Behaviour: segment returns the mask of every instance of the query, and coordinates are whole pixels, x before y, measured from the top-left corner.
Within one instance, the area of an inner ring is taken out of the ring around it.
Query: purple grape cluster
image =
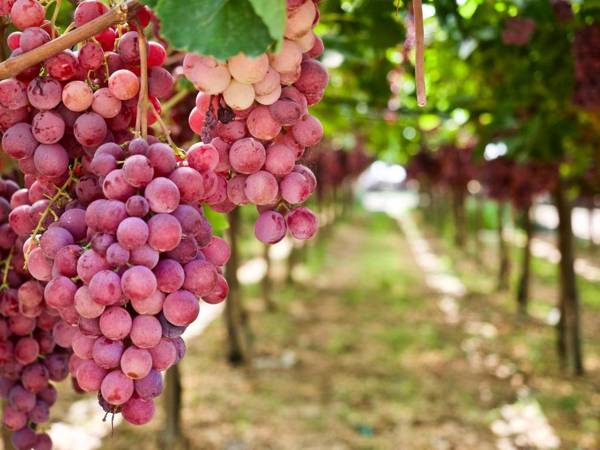
[[[581,107],[592,110],[597,110],[600,106],[600,26],[596,25],[590,25],[577,30],[573,44],[573,54],[575,62],[575,90],[573,96],[573,103]]]
[[[109,413],[121,412],[126,421],[141,426],[154,416],[154,398],[162,392],[162,372],[182,359],[186,349],[180,334],[198,317],[201,297],[206,303],[221,303],[229,292],[222,268],[231,253],[225,240],[213,235],[211,225],[204,216],[202,204],[215,202],[221,187],[219,175],[215,174],[210,152],[183,151],[150,136],[146,139],[134,136],[130,129],[136,118],[141,90],[139,35],[133,27],[119,35],[111,27],[79,47],[78,51],[67,50],[28,72],[0,83],[0,116],[12,118],[1,122],[3,150],[17,161],[26,185],[12,194],[4,225],[16,239],[15,263],[29,279],[13,294],[18,308],[33,308],[37,321],[26,316],[26,323],[50,322],[50,329],[37,325],[61,350],[46,352],[43,367],[50,372],[52,358],[60,359],[63,378],[70,373],[78,390],[97,393],[100,405]],[[161,66],[167,53],[159,43],[147,43],[149,124],[155,119],[160,109],[159,99],[170,95],[174,77]],[[35,21],[21,27],[8,38],[14,55],[50,41],[45,38],[44,22]],[[97,0],[80,1],[74,13],[74,25],[80,26],[106,12],[108,7]],[[19,434],[17,449],[34,448],[29,430]],[[16,0],[9,13],[14,23],[13,12],[24,0]],[[147,15],[142,8],[137,18],[143,25]],[[44,36],[31,44],[30,34]],[[27,0],[37,9],[40,4],[35,0]],[[26,416],[24,426],[33,422]],[[18,421],[10,429],[21,428]]]
[[[24,255],[22,251],[26,238],[17,236],[8,223],[9,216],[23,196],[23,192],[12,180],[0,180],[0,253],[2,257],[2,279],[0,287],[0,395],[6,402],[3,412],[2,420],[5,427],[12,432],[11,440],[16,449],[48,450],[53,446],[50,437],[44,433],[36,433],[35,428],[49,421],[49,410],[56,400],[57,393],[51,382],[63,381],[69,374],[70,345],[63,332],[71,327],[63,321],[55,309],[48,307],[44,298],[44,285],[31,277],[24,265]]]
[[[535,21],[529,18],[521,17],[511,17],[506,19],[502,33],[502,40],[504,44],[523,47],[528,44],[536,28],[536,24]]]
[[[190,126],[204,141],[190,148],[189,158],[201,157],[211,161],[211,166],[218,174],[218,193],[207,202],[218,211],[227,212],[239,205],[252,204],[257,205],[260,215],[255,224],[255,236],[262,242],[272,244],[282,240],[288,230],[294,238],[305,240],[313,237],[318,227],[317,218],[308,208],[299,206],[316,190],[316,178],[309,168],[299,163],[306,149],[319,143],[323,135],[323,129],[317,118],[309,114],[308,107],[321,101],[329,77],[324,66],[316,58],[323,52],[323,43],[312,31],[319,18],[318,3],[312,0],[288,0],[285,39],[278,53],[266,53],[255,58],[239,54],[222,63],[210,57],[193,54],[186,55],[183,68],[186,76],[199,90],[195,107],[189,115]]]

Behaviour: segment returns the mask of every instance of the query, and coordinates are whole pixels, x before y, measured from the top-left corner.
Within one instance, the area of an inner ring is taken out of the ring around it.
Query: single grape
[[[275,211],[265,211],[260,215],[255,224],[254,232],[257,239],[266,244],[274,244],[282,240],[287,231],[286,222],[283,216],[279,213]]]
[[[134,389],[133,381],[125,376],[121,370],[114,370],[106,375],[101,385],[101,393],[103,398],[109,403],[116,406],[122,405],[130,399],[133,393]]]
[[[88,109],[92,105],[94,97],[94,93],[87,83],[80,81],[71,81],[64,86],[62,93],[62,100],[64,105],[70,110],[76,112],[82,112]]]

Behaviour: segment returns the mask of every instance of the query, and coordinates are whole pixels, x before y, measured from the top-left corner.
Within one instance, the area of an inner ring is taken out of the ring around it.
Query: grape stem
[[[177,146],[172,139],[168,127],[162,119],[153,104],[149,104],[150,108],[158,123],[168,143],[174,151],[176,155],[181,159],[186,159],[187,156],[184,151]]]
[[[61,8],[62,2],[62,0],[56,0],[54,9],[53,14],[51,19],[52,33],[52,38],[53,40],[56,36],[56,28],[55,26],[57,18]]]
[[[140,62],[140,91],[137,108],[136,129],[141,135],[143,139],[147,139],[148,123],[148,119],[147,115],[148,111],[148,74],[147,51],[147,44],[143,29],[139,21],[135,21],[138,29],[138,38]]]
[[[427,103],[424,76],[424,32],[423,17],[422,4],[421,0],[412,0],[415,32],[415,76],[416,82],[417,102],[420,107],[424,107]]]
[[[44,228],[44,224],[49,214],[52,214],[57,221],[56,213],[52,209],[63,197],[70,201],[71,198],[67,192],[67,190],[73,181],[77,179],[75,173],[78,167],[78,160],[76,159],[69,171],[69,176],[62,186],[56,191],[53,196],[48,197],[49,203],[41,215],[36,226],[30,235],[33,242],[37,243],[39,234]],[[24,268],[27,269],[29,255],[33,248],[30,244],[24,252]]]
[[[69,48],[98,34],[110,26],[124,22],[135,13],[136,9],[140,6],[138,0],[129,0],[118,5],[108,12],[85,24],[50,41],[43,45],[16,57],[8,59],[0,64],[0,79],[4,79],[12,77],[20,73],[24,70],[41,62]]]
[[[12,260],[14,253],[14,247],[11,247],[10,251],[7,257],[3,260],[2,283],[0,286],[0,290],[3,290],[8,289],[9,285],[8,284],[8,277],[9,271],[11,267]]]

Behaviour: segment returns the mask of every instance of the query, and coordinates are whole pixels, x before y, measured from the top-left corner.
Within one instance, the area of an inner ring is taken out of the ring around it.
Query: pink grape
[[[328,81],[328,76],[327,69],[318,61],[314,59],[307,59],[301,63],[301,77],[296,81],[295,86],[300,92],[307,94],[314,94],[323,92],[327,85]]]
[[[70,110],[76,112],[81,112],[86,110],[93,104],[94,95],[92,90],[87,83],[80,81],[72,81],[64,86],[62,93],[62,100],[64,105]]]
[[[214,58],[203,56],[191,53],[187,53],[183,62],[183,68],[185,76],[194,84],[197,89],[207,94],[213,95],[221,93],[230,85],[231,77],[229,71],[225,65],[217,62]]]
[[[148,73],[148,83],[149,95],[156,98],[161,99],[169,97],[172,94],[174,82],[174,78],[169,71],[161,67],[151,67]]]
[[[27,88],[27,97],[30,104],[35,108],[41,110],[49,110],[55,108],[61,101],[62,86],[58,80],[48,76],[46,77],[36,77],[30,82]]]
[[[159,260],[159,252],[148,245],[144,245],[142,246],[131,250],[130,254],[129,263],[133,265],[139,265],[144,266],[150,269],[155,267]]]
[[[267,106],[261,105],[253,109],[246,121],[249,132],[254,137],[261,140],[272,140],[281,132],[281,126],[275,119]]]
[[[120,300],[122,295],[121,284],[121,280],[118,274],[109,270],[101,270],[92,277],[89,283],[89,294],[93,301],[101,305],[107,306],[116,304]]]
[[[122,107],[122,102],[112,94],[108,88],[103,87],[93,93],[92,110],[104,118],[109,119],[115,118],[121,111]]]
[[[38,113],[33,117],[32,124],[32,132],[35,138],[42,144],[55,144],[64,136],[65,130],[65,123],[61,116],[57,113],[52,111],[43,111]]]
[[[120,245],[129,250],[144,245],[147,241],[149,233],[148,226],[144,220],[136,217],[129,217],[120,223],[117,230],[117,239]]]
[[[133,393],[134,389],[133,381],[125,376],[121,370],[114,370],[106,375],[101,385],[101,393],[103,398],[109,403],[116,406],[122,405],[130,399]]]
[[[235,80],[232,80],[227,88],[223,92],[223,99],[228,106],[234,110],[243,110],[249,108],[253,103],[255,99],[255,95],[253,87],[250,85],[241,83]]]
[[[64,51],[47,59],[44,64],[45,64],[46,69],[50,75],[60,81],[66,81],[75,77],[79,70],[77,58],[71,50],[65,50]]]
[[[98,303],[94,301],[89,293],[89,288],[86,286],[81,286],[75,294],[74,299],[74,304],[75,308],[80,315],[85,318],[89,319],[93,319],[99,317],[105,311],[105,306]]]
[[[148,297],[140,300],[131,300],[131,304],[133,308],[136,312],[140,314],[153,315],[160,313],[164,302],[165,294],[157,290]]]
[[[164,47],[160,43],[153,41],[148,41],[148,64],[150,67],[154,67],[163,65],[167,57],[167,53]]]
[[[99,320],[100,329],[103,335],[112,340],[120,340],[129,335],[132,324],[132,320],[130,314],[124,308],[117,306],[111,306],[104,311]]]
[[[77,328],[69,326],[65,321],[59,321],[54,325],[52,333],[55,339],[57,345],[64,348],[69,348],[71,345],[72,339]]]
[[[247,177],[242,175],[237,175],[227,181],[227,196],[230,201],[236,205],[243,205],[248,203],[249,201],[244,191]]]
[[[245,84],[251,84],[260,82],[267,74],[269,67],[269,60],[267,55],[263,54],[257,57],[250,57],[241,53],[228,59],[228,69],[234,79]]]
[[[235,171],[244,174],[251,174],[257,172],[264,164],[266,157],[266,152],[264,146],[258,141],[252,138],[246,138],[235,142],[231,147],[229,154],[229,162]]]
[[[21,337],[16,343],[14,348],[15,358],[18,363],[25,365],[30,364],[36,360],[39,354],[39,344],[34,338],[28,337]]]
[[[49,281],[44,290],[44,297],[48,305],[55,308],[64,308],[73,305],[74,301],[74,297],[78,287],[68,278],[64,276],[59,276]]]
[[[277,177],[281,177],[287,175],[293,170],[296,160],[296,152],[288,146],[280,144],[272,144],[267,150],[267,154],[265,164],[265,169]]]
[[[152,368],[152,356],[148,350],[139,348],[134,346],[130,346],[122,354],[120,363],[122,372],[129,378],[133,380],[137,380],[146,377]]]
[[[142,187],[151,182],[154,176],[154,169],[150,161],[146,156],[140,154],[128,157],[123,164],[123,175],[128,184],[134,187]]]
[[[142,266],[133,266],[126,270],[121,277],[121,288],[126,297],[130,299],[142,300],[148,297],[156,290],[157,286],[156,278],[152,271],[146,267]]]
[[[127,214],[130,216],[139,217],[143,217],[147,215],[150,209],[147,200],[142,196],[138,195],[134,195],[127,200],[126,205]]]
[[[280,241],[285,236],[287,229],[284,217],[279,213],[275,211],[265,211],[260,215],[255,224],[255,235],[258,240],[266,244],[274,244]]]
[[[153,369],[160,371],[164,371],[174,364],[177,357],[177,350],[175,346],[171,340],[166,338],[161,338],[159,344],[149,350],[152,358],[152,363]]]
[[[279,191],[279,189],[276,178],[269,172],[262,170],[247,177],[245,185],[244,192],[249,201],[257,205],[268,205],[272,204],[276,201]]]
[[[86,392],[92,392],[97,391],[101,388],[103,380],[107,374],[107,370],[101,367],[92,360],[86,360],[81,362],[76,372],[76,377],[79,387]]]
[[[281,47],[278,52],[271,55],[270,61],[273,68],[281,74],[292,72],[300,68],[300,66],[302,59],[302,51],[300,47],[296,42],[285,39]]]
[[[217,281],[217,272],[214,265],[210,261],[195,260],[188,263],[184,266],[184,279],[183,288],[191,292],[195,295],[201,297],[208,294],[215,288]]]
[[[172,149],[167,144],[161,143],[151,144],[146,155],[154,168],[156,176],[160,176],[161,177],[170,175],[177,166],[177,162]]]
[[[133,344],[140,348],[144,348],[145,349],[155,347],[159,342],[162,335],[162,328],[159,321],[154,316],[148,315],[140,315],[134,318],[130,335],[131,340]]]
[[[310,183],[304,176],[297,172],[292,172],[284,177],[280,184],[281,195],[283,199],[292,204],[302,203],[311,194]]]
[[[118,243],[113,243],[108,247],[106,255],[106,259],[107,263],[115,267],[119,267],[123,266],[129,262],[130,256],[130,252],[125,248]]]
[[[224,266],[230,258],[231,254],[231,250],[229,244],[223,239],[217,236],[213,236],[210,241],[208,245],[202,249],[202,251],[207,260],[212,263],[216,266]]]
[[[281,126],[291,126],[298,122],[306,112],[306,108],[305,108],[293,99],[282,97],[282,98],[268,107],[274,120],[276,120]]]
[[[229,292],[229,288],[228,284],[226,280],[222,275],[217,275],[217,283],[214,290],[210,294],[203,297],[204,301],[211,304],[217,304],[225,300]]]
[[[117,169],[108,173],[104,179],[102,186],[103,192],[106,198],[114,200],[126,201],[130,197],[135,194],[135,188],[129,184],[125,178],[125,174],[123,169]]]
[[[190,166],[200,172],[207,171],[212,171],[216,169],[219,162],[219,154],[216,148],[211,144],[196,143],[190,147],[187,153],[187,159]]]
[[[149,204],[151,211],[158,213],[168,213],[174,211],[178,205],[180,200],[180,193],[177,185],[167,178],[159,177],[152,180],[145,188],[144,195]]]
[[[74,21],[76,26],[79,27],[109,11],[108,7],[100,1],[96,0],[84,0],[86,1],[79,2],[75,10],[74,15]]]
[[[149,233],[148,244],[155,250],[163,252],[173,250],[180,243],[182,236],[182,230],[178,220],[174,216],[167,214],[157,214],[148,221]]]
[[[157,280],[157,286],[160,291],[167,293],[175,292],[182,287],[184,281],[185,275],[183,267],[176,261],[172,259],[162,259],[153,270]]]
[[[2,139],[2,149],[12,157],[16,159],[19,159],[31,157],[38,145],[38,142],[33,135],[31,125],[26,123],[17,123],[4,132]]]
[[[105,270],[110,268],[105,258],[93,250],[86,250],[79,259],[77,265],[77,273],[78,275],[84,283],[89,283],[94,275],[100,271]]]
[[[93,42],[88,42],[79,49],[78,60],[81,67],[86,70],[95,70],[101,67],[104,61],[104,51],[101,45],[97,44]]]
[[[18,110],[29,105],[25,85],[21,82],[13,78],[11,78],[0,81],[0,106],[9,110]]]
[[[141,398],[146,399],[156,398],[162,393],[163,389],[163,380],[160,372],[154,369],[151,369],[148,375],[142,379],[136,380],[134,382],[135,393]]]
[[[186,326],[193,322],[197,317],[199,313],[199,304],[197,299],[191,292],[184,290],[180,290],[168,295],[165,299],[163,306],[163,312],[167,320],[174,325],[179,326]]]
[[[73,129],[74,135],[78,142],[83,145],[89,147],[99,146],[105,139],[107,132],[107,126],[105,121],[102,116],[94,112],[88,112],[79,116],[75,122]]]
[[[138,77],[131,71],[124,69],[120,69],[111,74],[108,81],[108,89],[113,96],[122,101],[132,99],[138,94],[140,87],[140,83]]]
[[[304,147],[310,147],[317,144],[323,138],[323,129],[321,123],[314,116],[306,115],[292,127],[292,133],[295,140]]]
[[[92,350],[92,357],[95,363],[100,367],[107,370],[113,369],[119,366],[122,354],[124,350],[124,346],[122,342],[117,340],[112,340],[105,337],[99,337],[94,343]]]
[[[59,250],[69,245],[74,244],[74,238],[67,230],[59,226],[53,226],[43,233],[40,239],[40,247],[46,256],[50,258],[55,258]]]
[[[10,13],[11,22],[19,29],[23,30],[29,27],[36,27],[41,26],[45,16],[45,8],[36,0],[17,0],[12,7]]]
[[[147,399],[132,397],[128,402],[124,404],[122,410],[123,418],[128,422],[134,425],[143,425],[149,422],[153,417],[155,413],[155,406],[152,399]]]

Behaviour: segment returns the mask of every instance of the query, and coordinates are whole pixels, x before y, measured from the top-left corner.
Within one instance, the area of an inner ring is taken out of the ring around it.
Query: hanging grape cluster
[[[255,204],[260,213],[255,225],[255,235],[262,242],[272,244],[282,240],[288,230],[294,238],[305,240],[313,237],[318,227],[316,215],[301,205],[316,189],[316,179],[311,170],[298,162],[307,148],[318,144],[323,136],[323,129],[319,121],[308,112],[308,107],[320,102],[329,79],[326,69],[316,58],[323,53],[323,42],[313,31],[319,17],[317,1],[309,0],[288,0],[285,39],[279,49],[254,57],[239,54],[222,62],[208,56],[188,54],[184,61],[184,73],[199,91],[194,108],[189,115],[190,126],[201,138],[202,142],[189,149],[188,160],[199,158],[211,162],[211,167],[216,173],[217,192],[206,202],[218,211],[229,212],[238,205]]]

